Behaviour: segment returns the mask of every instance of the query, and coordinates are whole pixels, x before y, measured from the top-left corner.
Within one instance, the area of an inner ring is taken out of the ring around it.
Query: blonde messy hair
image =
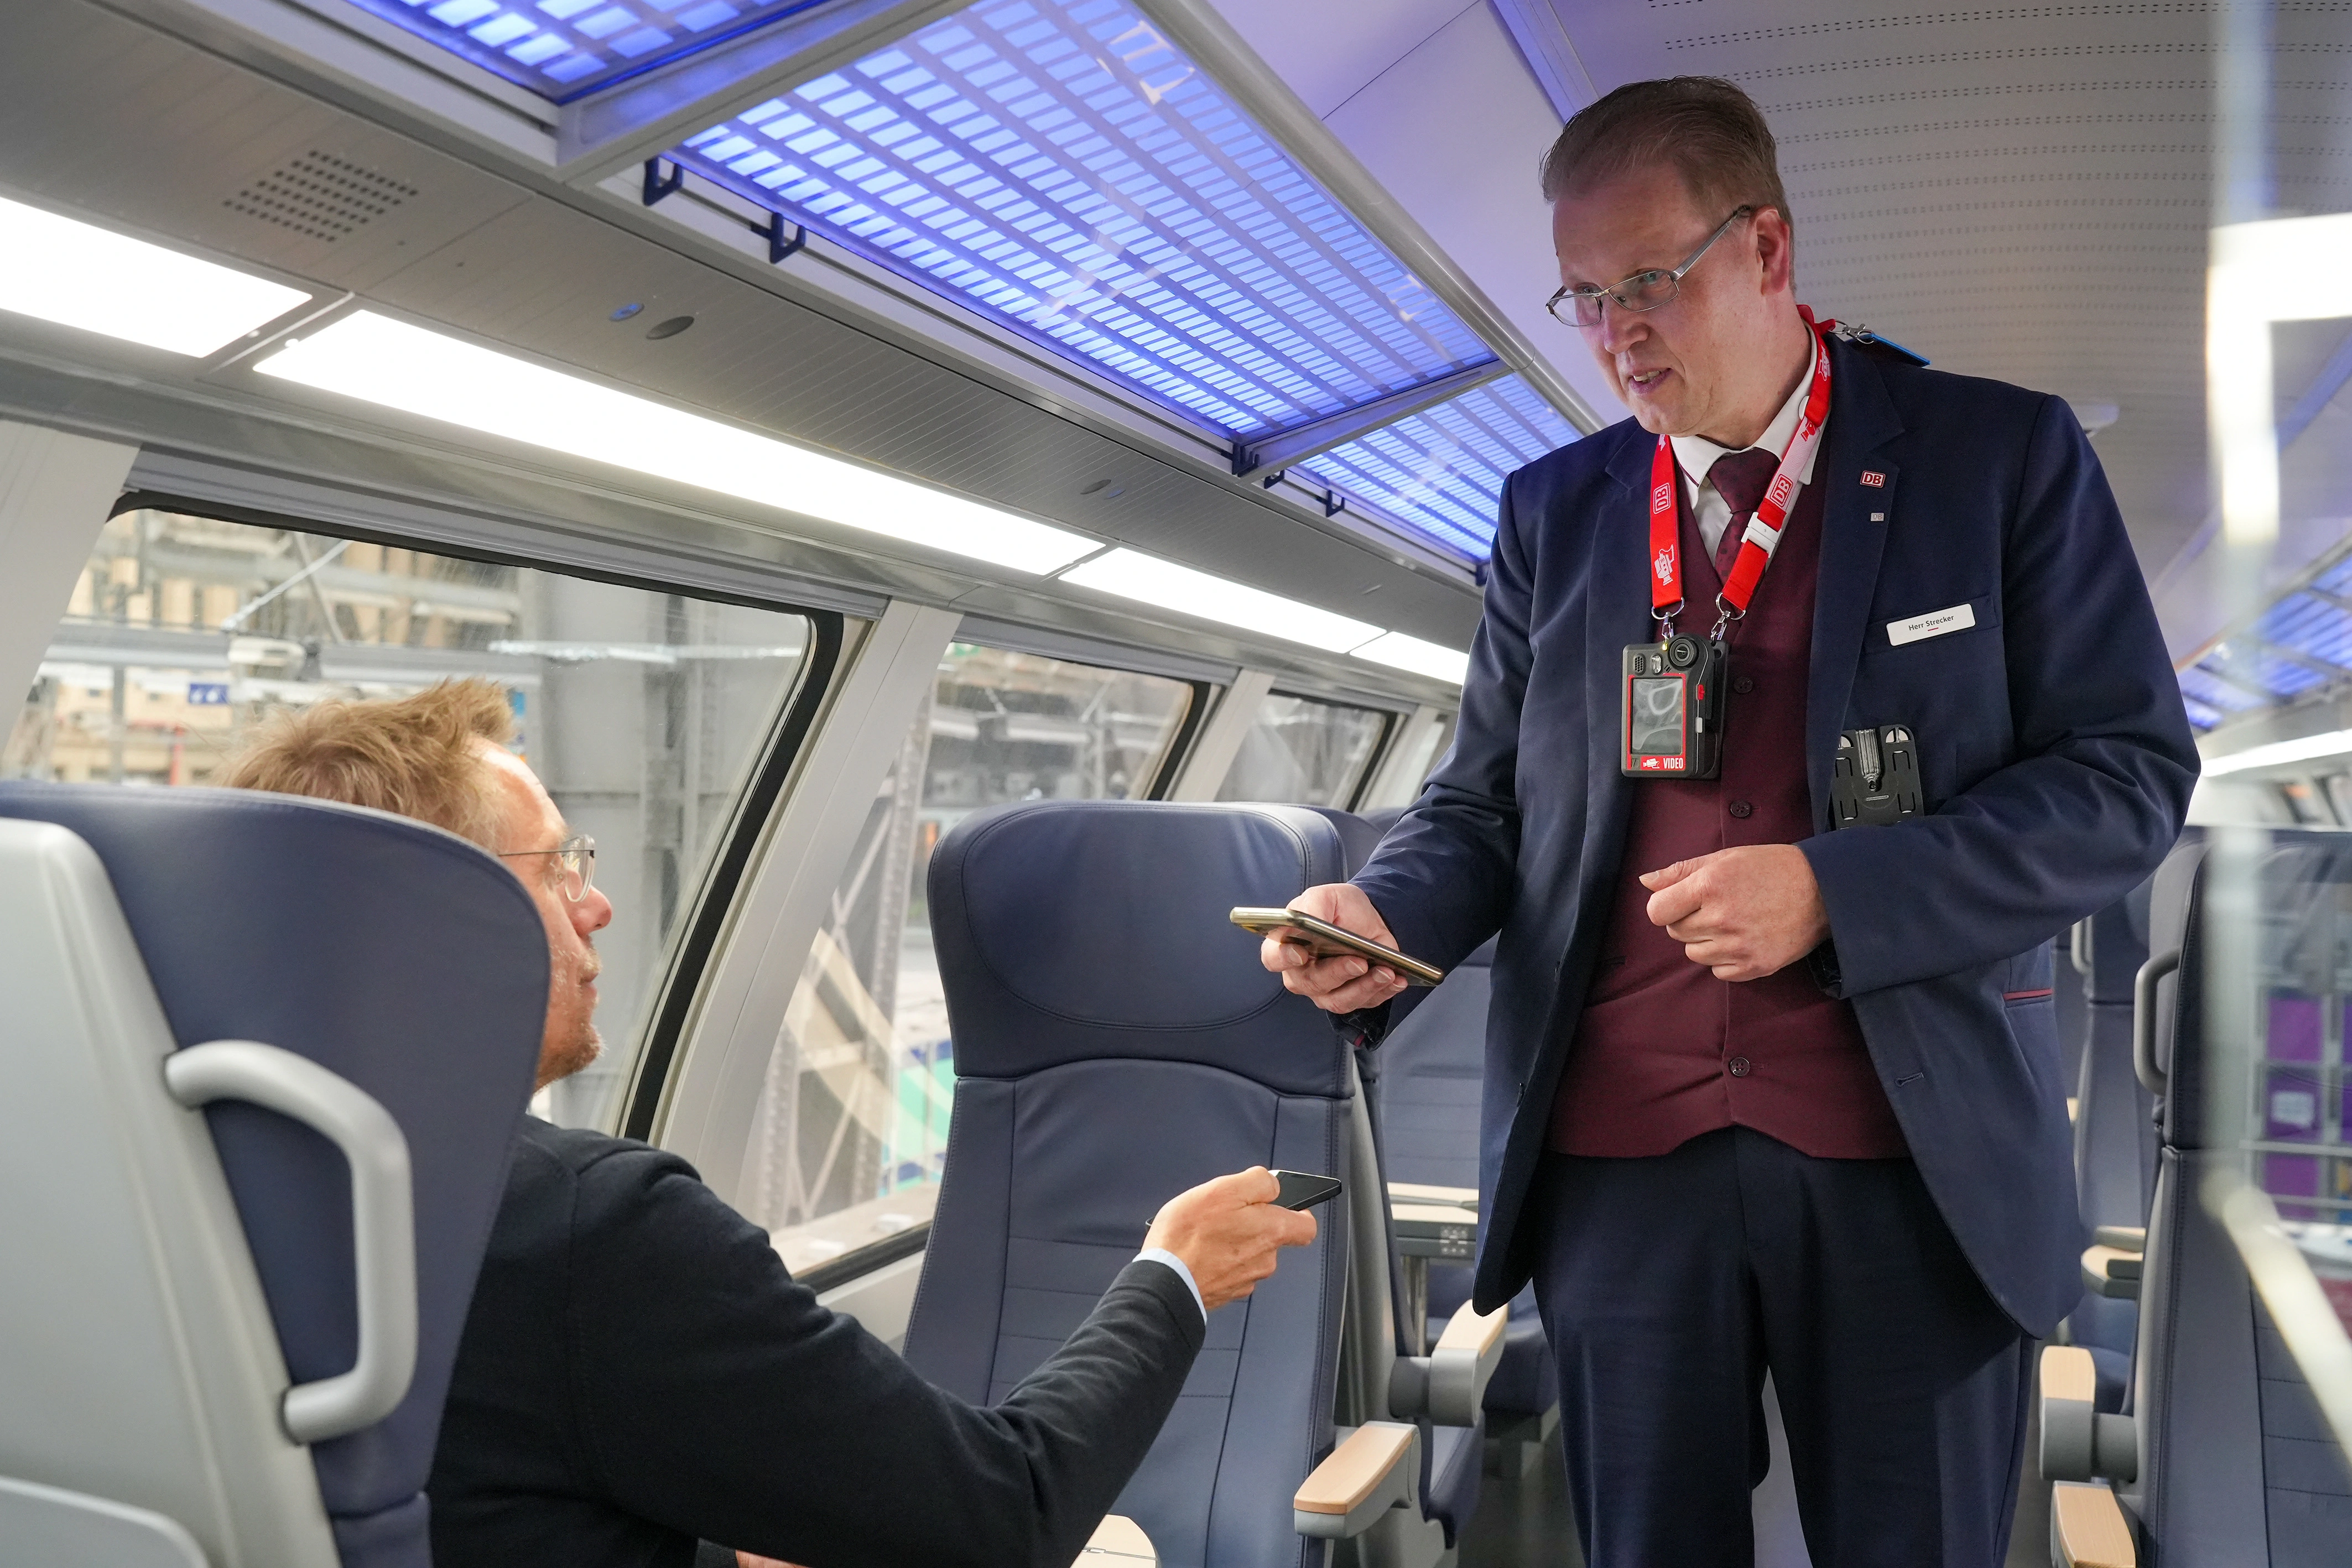
[[[500,687],[478,678],[445,680],[425,691],[396,699],[326,701],[276,716],[260,727],[236,760],[225,782],[233,787],[309,796],[384,810],[436,825],[495,851],[501,806],[496,782],[478,755],[481,743],[510,746],[516,728],[508,696]]]

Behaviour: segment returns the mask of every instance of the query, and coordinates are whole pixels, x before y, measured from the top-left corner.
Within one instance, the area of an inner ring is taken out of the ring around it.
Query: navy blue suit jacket
[[[1841,730],[1902,722],[1918,734],[1929,814],[1898,825],[1818,833],[1803,844],[1829,910],[1839,993],[1850,999],[1923,1177],[1986,1287],[2021,1327],[2044,1337],[2082,1296],[2071,1135],[2051,1001],[2003,998],[2051,986],[2051,938],[2147,877],[2177,838],[2199,763],[2173,673],[2131,546],[2097,460],[2063,401],[1997,382],[1942,373],[1842,342],[1833,345],[1833,406],[1814,481],[1825,487],[1824,530],[1811,659],[1806,758],[1816,825],[1827,824],[1831,762]],[[1557,1085],[1603,937],[1635,789],[1615,757],[1620,648],[1650,633],[1645,503],[1654,439],[1629,420],[1532,463],[1508,479],[1455,742],[1422,794],[1357,879],[1406,951],[1449,967],[1497,931],[1482,1122],[1483,1243],[1475,1293],[1482,1310],[1507,1301],[1537,1267],[1522,1220]],[[1886,624],[1966,603],[1972,628],[1896,645]]]

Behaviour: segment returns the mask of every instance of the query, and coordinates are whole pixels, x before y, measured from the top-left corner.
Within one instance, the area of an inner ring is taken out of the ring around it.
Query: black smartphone
[[[1343,1184],[1339,1177],[1284,1170],[1271,1172],[1280,1183],[1279,1192],[1273,1201],[1276,1206],[1294,1210],[1307,1209],[1337,1197],[1343,1189]]]

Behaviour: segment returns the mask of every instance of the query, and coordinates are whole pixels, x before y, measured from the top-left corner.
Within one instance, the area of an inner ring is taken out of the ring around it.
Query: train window
[[[1394,716],[1384,710],[1350,706],[1277,692],[1267,696],[1241,746],[1216,798],[1221,800],[1255,800],[1339,807],[1348,806],[1363,779]]]
[[[790,1268],[845,1274],[912,1241],[929,1218],[944,1155],[952,1084],[952,1051],[924,895],[930,852],[945,830],[982,808],[1029,799],[1129,799],[1145,795],[1200,693],[1185,682],[960,643],[950,647],[873,804],[810,952],[773,1054],[755,1117],[743,1190],[747,1213],[770,1230]]]
[[[0,776],[159,786],[216,782],[246,731],[273,710],[332,697],[399,695],[450,676],[481,675],[506,688],[520,723],[520,746],[572,825],[598,841],[597,883],[613,896],[616,918],[598,938],[605,1061],[542,1092],[534,1108],[565,1124],[608,1124],[672,943],[756,758],[804,664],[812,627],[804,616],[407,549],[156,511],[130,511],[106,525],[0,758]]]

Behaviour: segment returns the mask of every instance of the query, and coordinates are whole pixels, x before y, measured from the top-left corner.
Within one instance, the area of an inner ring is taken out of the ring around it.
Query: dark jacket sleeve
[[[2011,758],[1927,815],[1885,829],[1822,834],[1803,841],[1831,920],[1842,993],[1848,996],[1990,964],[2025,950],[2120,897],[2148,874],[2177,839],[2200,763],[2161,633],[2117,507],[2086,438],[2061,399],[2043,400],[2003,540],[2002,622],[2014,747]]]
[[[852,1319],[830,1312],[788,1275],[764,1233],[730,1210],[675,1156],[633,1145],[602,1158],[581,1173],[571,1249],[568,1338],[579,1445],[605,1492],[618,1506],[683,1532],[794,1563],[845,1568],[864,1564],[1060,1568],[1072,1561],[1158,1436],[1204,1337],[1202,1313],[1179,1275],[1159,1262],[1130,1263],[1066,1345],[993,1408],[974,1408],[932,1386]]]
[[[1377,853],[1354,880],[1397,937],[1400,950],[1448,970],[1497,930],[1508,912],[1517,874],[1521,824],[1517,786],[1522,711],[1533,657],[1530,642],[1533,570],[1519,497],[1527,469],[1505,483],[1480,624],[1475,634],[1454,744],[1418,799],[1384,838]],[[1389,1020],[1385,1010],[1360,1016],[1374,1037]]]

